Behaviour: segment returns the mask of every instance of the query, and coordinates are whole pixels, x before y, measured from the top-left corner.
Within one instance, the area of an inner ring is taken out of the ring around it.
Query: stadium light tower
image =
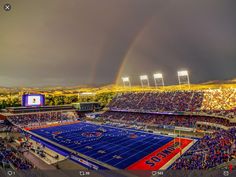
[[[141,75],[140,78],[141,86],[144,87],[145,86],[145,82],[149,88],[149,80],[147,75]]]
[[[131,83],[129,77],[122,77],[123,85],[125,88],[126,86],[131,87]]]
[[[154,74],[153,74],[155,85],[156,88],[161,85],[162,86],[164,86],[164,82],[162,73],[156,73]]]
[[[184,70],[176,72],[178,73],[178,79],[179,85],[186,84],[190,85],[189,74],[187,70]]]

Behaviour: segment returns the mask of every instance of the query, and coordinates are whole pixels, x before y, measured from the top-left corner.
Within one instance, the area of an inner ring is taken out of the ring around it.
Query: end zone
[[[190,139],[182,138],[176,138],[174,139],[152,153],[143,158],[138,161],[134,163],[125,169],[132,170],[160,170],[168,168],[179,156],[192,146],[194,141]]]

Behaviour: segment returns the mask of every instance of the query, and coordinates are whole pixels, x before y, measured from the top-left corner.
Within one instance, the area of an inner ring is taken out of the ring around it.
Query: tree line
[[[99,93],[92,96],[78,96],[77,94],[75,95],[57,95],[49,94],[45,96],[45,104],[48,105],[62,105],[80,102],[98,102],[100,103],[102,107],[106,106],[112,99],[115,95],[115,93],[113,92],[105,92],[103,93]],[[16,107],[21,106],[21,97],[19,96],[7,96],[5,97],[0,99],[0,109],[3,109],[7,107]]]

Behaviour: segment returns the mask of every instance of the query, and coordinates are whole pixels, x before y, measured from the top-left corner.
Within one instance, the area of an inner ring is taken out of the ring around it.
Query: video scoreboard
[[[41,94],[24,94],[22,97],[22,106],[28,107],[33,106],[44,106],[45,104],[45,96]]]

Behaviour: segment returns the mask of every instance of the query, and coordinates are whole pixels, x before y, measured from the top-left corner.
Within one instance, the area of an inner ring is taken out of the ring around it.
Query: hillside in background
[[[151,90],[156,89],[156,88],[152,86],[147,88],[143,88],[140,86],[132,86],[132,88],[124,88],[123,86],[111,85],[106,85],[108,86],[96,87],[79,86],[59,87],[61,86],[53,87],[30,87],[24,88],[20,87],[18,88],[4,87],[0,87],[0,94],[7,94],[12,93],[10,94],[27,93],[33,93],[38,92],[47,94],[75,94],[85,92],[92,92],[96,93],[107,92],[113,92],[130,90],[136,91],[147,90]],[[158,88],[160,90],[176,90],[180,89],[184,90],[188,89],[193,90],[209,89],[226,88],[236,88],[236,77],[235,79],[223,81],[217,81],[219,80],[211,81],[199,84],[191,84],[190,88],[187,86],[172,85]]]

